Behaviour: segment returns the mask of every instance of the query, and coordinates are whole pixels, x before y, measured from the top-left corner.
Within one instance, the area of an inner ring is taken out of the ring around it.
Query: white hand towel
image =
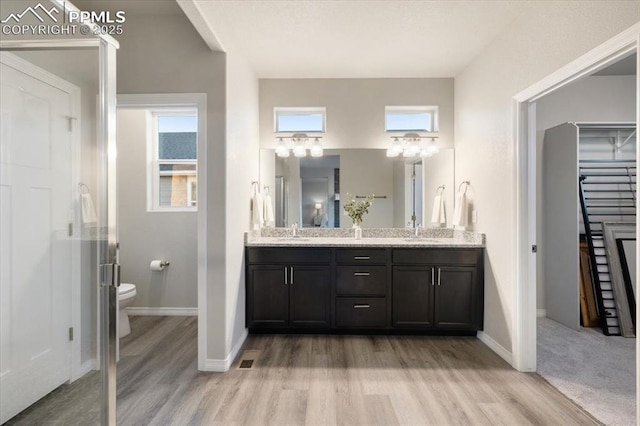
[[[464,227],[468,226],[468,203],[466,195],[466,191],[462,192],[458,192],[455,205],[453,219],[453,226]]]
[[[446,217],[445,213],[444,200],[442,194],[437,194],[434,199],[434,203],[432,212],[431,223],[434,224],[442,225],[446,224]]]
[[[275,224],[273,205],[272,198],[268,192],[264,197],[264,222],[265,226],[269,227],[273,227]]]
[[[261,194],[256,190],[253,195],[251,202],[251,206],[252,216],[251,214],[252,229],[256,230],[260,229],[263,223],[263,204]]]
[[[81,201],[82,219],[84,224],[92,224],[97,222],[97,216],[91,196],[89,192],[81,194]]]

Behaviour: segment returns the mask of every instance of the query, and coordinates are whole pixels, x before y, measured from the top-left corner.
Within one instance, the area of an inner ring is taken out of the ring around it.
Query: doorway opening
[[[536,347],[536,272],[537,263],[535,249],[537,237],[536,213],[536,137],[536,100],[568,84],[608,66],[636,51],[640,32],[640,25],[635,25],[624,32],[522,92],[514,96],[514,125],[518,158],[516,171],[517,189],[517,236],[516,305],[514,312],[514,367],[522,371],[536,371]]]
[[[138,302],[133,302],[121,315],[148,317],[197,316],[197,341],[198,369],[204,369],[206,345],[206,217],[207,213],[206,180],[206,94],[124,94],[118,95],[117,106],[118,111],[119,195],[121,217],[119,223],[120,260],[130,268],[123,268],[123,282],[129,278],[136,287]],[[137,334],[122,343],[133,349],[131,341]],[[145,322],[136,318],[131,324],[134,329],[136,321]]]

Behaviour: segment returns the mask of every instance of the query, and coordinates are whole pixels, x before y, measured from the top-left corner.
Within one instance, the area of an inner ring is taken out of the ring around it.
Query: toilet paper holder
[[[170,262],[167,260],[152,260],[150,263],[150,269],[153,271],[160,271],[164,270],[164,268],[169,266]]]

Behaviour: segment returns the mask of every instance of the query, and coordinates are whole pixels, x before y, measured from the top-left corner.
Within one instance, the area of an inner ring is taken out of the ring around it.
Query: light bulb
[[[420,157],[424,157],[423,158],[427,157],[431,157],[433,154],[426,148],[422,148],[420,152]]]
[[[436,146],[435,138],[434,140],[432,137],[431,142],[427,148],[427,149],[431,154],[435,154],[439,152],[439,149],[437,145]]]
[[[323,155],[323,149],[320,143],[318,138],[316,138],[312,145],[310,149],[310,153],[312,157],[322,157]]]
[[[392,148],[388,148],[386,151],[386,156],[389,157],[396,157],[400,154],[397,152]]]
[[[391,149],[396,155],[396,156],[403,152],[403,146],[401,141],[396,137],[393,142]]]
[[[299,157],[305,157],[306,155],[306,150],[303,144],[301,143],[299,143],[294,146],[293,151],[294,156]]]
[[[289,157],[289,150],[286,145],[286,144],[282,138],[279,138],[278,144],[277,145],[275,149],[276,155],[279,157]]]

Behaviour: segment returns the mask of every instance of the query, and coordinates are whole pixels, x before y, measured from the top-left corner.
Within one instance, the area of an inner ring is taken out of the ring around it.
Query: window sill
[[[176,207],[172,208],[165,208],[147,209],[147,213],[183,213],[192,212],[194,213],[198,211],[197,208],[181,207]]]

